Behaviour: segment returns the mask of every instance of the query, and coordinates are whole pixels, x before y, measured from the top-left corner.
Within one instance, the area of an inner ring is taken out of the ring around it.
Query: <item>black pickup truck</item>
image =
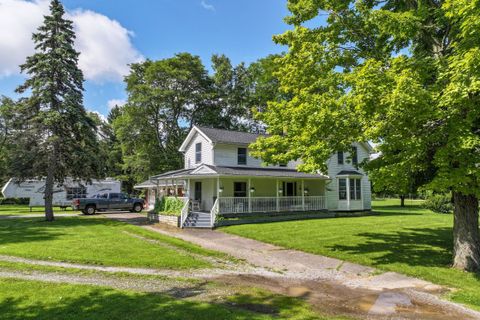
[[[123,210],[127,210],[138,213],[142,211],[144,207],[144,200],[137,198],[132,198],[125,194],[121,193],[107,193],[94,196],[96,197],[89,198],[73,199],[72,204],[72,208],[75,210],[81,210],[84,214],[91,215],[95,214],[97,210],[98,211]]]

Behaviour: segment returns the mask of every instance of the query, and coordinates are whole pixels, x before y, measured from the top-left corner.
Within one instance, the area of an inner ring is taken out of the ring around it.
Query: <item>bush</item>
[[[28,205],[30,200],[29,198],[0,198],[0,205]]]
[[[158,214],[168,215],[179,216],[183,207],[185,203],[181,199],[174,197],[164,197],[162,198],[157,200],[154,207],[154,212]]]
[[[439,213],[445,213],[443,214],[452,213],[454,208],[454,207],[451,201],[451,196],[448,194],[432,194],[434,195],[429,195],[426,199],[423,205],[425,208],[429,209],[434,212]]]

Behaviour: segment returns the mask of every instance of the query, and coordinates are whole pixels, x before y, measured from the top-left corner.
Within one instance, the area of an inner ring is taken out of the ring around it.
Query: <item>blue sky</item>
[[[230,57],[235,64],[243,61],[248,63],[269,54],[286,50],[272,42],[272,35],[282,33],[290,27],[282,21],[287,14],[286,1],[272,0],[96,0],[63,0],[64,4],[77,27],[80,40],[79,51],[85,52],[82,68],[88,79],[85,85],[85,107],[107,115],[109,102],[116,100],[120,102],[126,98],[122,77],[128,70],[123,67],[127,62],[138,61],[145,58],[158,59],[169,57],[178,52],[188,52],[200,56],[206,66],[210,68],[210,56],[215,53],[222,53]],[[13,65],[19,62],[10,55],[21,56],[30,50],[26,39],[22,45],[12,40],[11,34],[2,34],[2,15],[0,11],[0,52],[10,51],[8,56],[0,54],[0,93],[9,96],[13,96],[13,89],[23,80]],[[40,12],[44,12],[48,3],[44,0],[0,0],[0,4],[11,11],[4,10],[5,19],[12,18],[18,34],[15,38],[24,37],[33,26],[35,21],[40,21]],[[28,12],[33,18],[22,19]]]

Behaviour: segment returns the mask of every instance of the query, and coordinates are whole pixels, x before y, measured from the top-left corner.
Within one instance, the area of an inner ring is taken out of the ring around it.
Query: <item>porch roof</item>
[[[337,175],[338,176],[363,176],[363,174],[357,171],[353,170],[344,170],[340,171]]]
[[[321,174],[317,174],[300,172],[294,169],[282,168],[263,168],[241,167],[217,166],[203,164],[196,168],[179,170],[167,172],[163,174],[152,177],[152,179],[158,180],[179,179],[184,179],[204,177],[220,177],[218,176],[226,177],[231,176],[240,177],[238,176],[249,177],[284,178],[313,179],[321,179],[325,180],[330,179],[329,177]]]
[[[134,189],[146,189],[159,187],[172,186],[172,183],[167,182],[169,181],[156,180],[150,179],[134,186]],[[183,182],[182,181],[178,181],[177,184],[179,186],[183,186]]]

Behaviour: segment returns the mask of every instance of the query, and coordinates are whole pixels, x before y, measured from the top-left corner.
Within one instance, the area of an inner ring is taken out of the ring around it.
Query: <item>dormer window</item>
[[[237,164],[240,165],[247,165],[247,148],[238,148],[237,157]]]
[[[202,145],[201,143],[197,143],[195,146],[195,163],[197,164],[201,163],[202,159]]]
[[[338,165],[343,165],[344,163],[344,155],[343,151],[338,151],[337,153]]]

